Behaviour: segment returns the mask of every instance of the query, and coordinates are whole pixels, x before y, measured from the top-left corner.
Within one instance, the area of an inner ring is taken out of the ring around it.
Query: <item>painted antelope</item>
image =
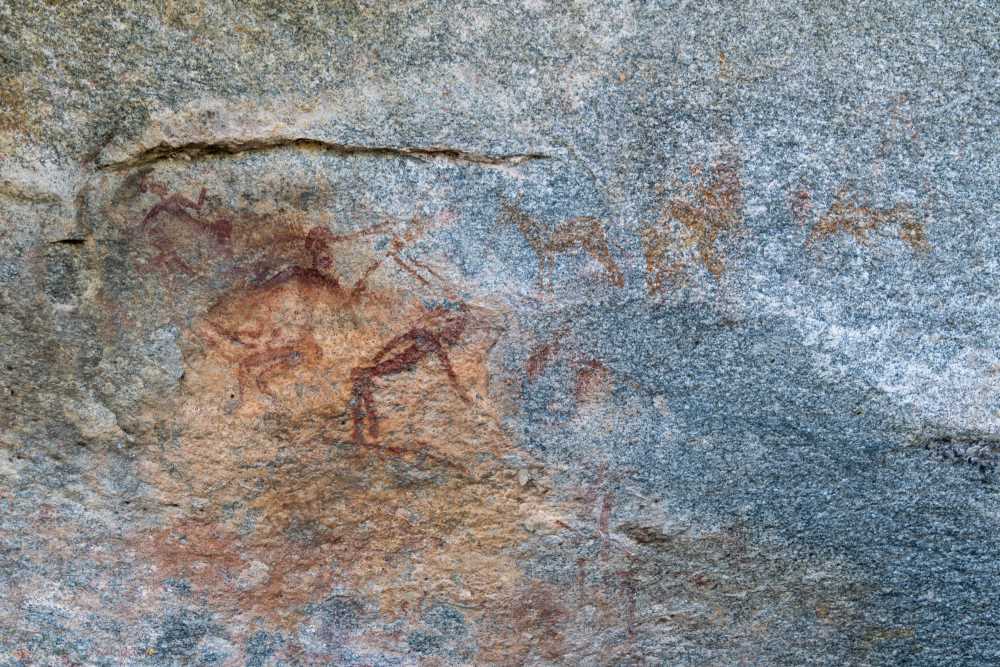
[[[155,265],[193,275],[196,270],[180,256],[175,246],[175,241],[165,227],[165,221],[169,219],[176,220],[193,231],[207,235],[212,238],[219,248],[226,250],[231,241],[232,233],[232,222],[227,218],[220,218],[209,220],[201,216],[201,210],[205,202],[207,191],[205,187],[201,188],[196,202],[179,193],[171,193],[167,187],[144,175],[139,184],[139,190],[143,193],[151,192],[159,197],[160,201],[148,210],[141,223],[142,230],[152,239],[152,244],[159,253],[150,261]]]
[[[582,250],[599,262],[604,268],[611,283],[617,287],[624,287],[624,277],[612,256],[603,222],[596,217],[584,216],[569,218],[561,222],[554,229],[548,230],[539,222],[526,213],[520,206],[521,194],[519,193],[513,201],[505,198],[501,199],[500,221],[515,226],[531,247],[539,261],[539,284],[544,287],[547,280],[551,287],[551,276],[555,263],[555,256],[559,253]]]
[[[376,442],[379,436],[379,420],[374,400],[375,379],[411,371],[427,357],[435,357],[460,400],[469,405],[470,399],[458,380],[447,351],[461,340],[468,324],[469,316],[467,307],[462,304],[453,309],[439,307],[429,310],[423,318],[407,331],[391,339],[366,363],[353,369],[351,374],[352,386],[352,405],[353,437],[356,445],[363,446],[367,444],[365,432],[366,421],[368,437]]]
[[[310,260],[306,265],[295,263],[255,275],[238,299],[221,301],[208,312],[198,332],[208,342],[228,361],[237,367],[238,404],[243,405],[249,386],[255,386],[261,395],[276,403],[278,399],[269,382],[299,366],[309,366],[319,361],[324,354],[313,336],[313,310],[322,305],[334,309],[341,308],[350,299],[332,269],[331,244],[368,234],[369,229],[350,235],[336,236],[324,228],[316,227],[298,238]]]

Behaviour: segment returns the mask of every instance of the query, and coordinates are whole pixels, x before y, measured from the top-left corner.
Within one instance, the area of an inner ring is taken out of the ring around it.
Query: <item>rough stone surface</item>
[[[782,665],[993,665],[1000,661],[1000,236],[997,66],[1000,13],[993,2],[437,2],[75,2],[0,0],[0,665]]]

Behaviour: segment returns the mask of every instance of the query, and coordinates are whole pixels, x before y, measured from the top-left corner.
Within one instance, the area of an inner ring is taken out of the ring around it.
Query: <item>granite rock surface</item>
[[[1000,660],[1000,182],[997,78],[1000,12],[993,2],[545,2],[257,2],[0,1],[0,665],[996,665]]]

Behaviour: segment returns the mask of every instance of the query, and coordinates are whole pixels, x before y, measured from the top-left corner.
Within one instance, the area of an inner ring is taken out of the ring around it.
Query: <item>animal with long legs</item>
[[[387,342],[368,362],[353,369],[351,375],[352,386],[351,407],[354,443],[360,447],[368,445],[365,434],[365,421],[368,426],[368,437],[377,440],[379,436],[379,419],[375,404],[374,392],[376,388],[375,380],[413,370],[424,359],[431,356],[435,357],[459,398],[466,404],[472,402],[458,380],[446,349],[458,343],[466,329],[469,317],[467,306],[463,304],[454,309],[437,307],[429,311],[426,317],[410,329]]]
[[[624,277],[620,269],[613,259],[604,223],[597,218],[589,216],[572,217],[562,221],[553,230],[547,230],[520,207],[521,193],[512,200],[501,198],[501,220],[516,227],[531,247],[538,259],[539,284],[544,286],[547,280],[551,284],[551,275],[555,267],[555,254],[577,250],[583,250],[603,266],[611,283],[617,287],[624,287]]]
[[[141,223],[141,228],[152,240],[152,244],[159,253],[150,261],[155,265],[170,269],[178,270],[189,275],[195,273],[194,268],[179,255],[164,225],[164,217],[179,221],[192,230],[210,235],[218,247],[225,249],[231,241],[232,233],[232,222],[227,218],[218,218],[210,221],[199,216],[207,195],[207,188],[201,187],[197,201],[193,201],[180,193],[171,193],[167,187],[144,175],[139,184],[139,189],[141,193],[152,192],[161,199],[147,211]]]
[[[272,380],[300,366],[307,367],[321,360],[324,352],[313,336],[313,318],[315,309],[325,304],[332,309],[342,308],[351,302],[351,293],[341,287],[338,277],[333,273],[332,244],[378,233],[384,228],[376,226],[348,234],[336,235],[323,228],[317,227],[298,237],[309,257],[308,265],[295,264],[275,270],[257,272],[243,298],[236,302],[243,312],[233,313],[233,303],[227,301],[218,305],[204,319],[198,332],[228,361],[236,365],[240,406],[244,402],[248,388],[252,385],[275,403],[278,399],[270,384]],[[222,324],[223,320],[235,320],[241,324],[235,326]],[[241,326],[249,320],[251,326]]]
[[[743,225],[743,191],[740,176],[740,159],[734,150],[725,153],[707,169],[698,163],[690,167],[692,179],[684,184],[676,184],[680,191],[663,205],[659,217],[641,230],[641,237],[647,272],[647,289],[650,295],[660,293],[671,283],[678,286],[684,283],[686,272],[699,265],[716,280],[720,280],[726,269],[725,244],[741,232]]]

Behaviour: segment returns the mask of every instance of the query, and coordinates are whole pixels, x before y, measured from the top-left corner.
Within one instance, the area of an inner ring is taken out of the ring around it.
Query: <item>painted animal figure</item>
[[[667,283],[676,281],[697,262],[717,280],[723,276],[726,262],[722,243],[739,232],[743,224],[743,198],[738,155],[734,153],[726,153],[706,171],[701,165],[693,165],[691,169],[692,180],[682,187],[682,191],[667,201],[656,221],[645,226],[641,233],[647,268],[647,288],[650,295],[661,292]]]
[[[366,420],[368,425],[368,435],[373,441],[379,438],[379,421],[374,395],[376,378],[391,376],[412,370],[427,357],[432,356],[437,359],[452,386],[463,402],[468,404],[470,400],[458,381],[446,349],[453,346],[461,339],[468,322],[468,308],[463,305],[454,310],[441,307],[433,308],[424,319],[406,332],[391,339],[365,364],[354,368],[351,372],[353,436],[356,446],[366,446],[365,427]]]
[[[336,274],[332,273],[333,261],[331,248],[334,243],[376,233],[378,229],[372,228],[345,235],[336,235],[318,226],[299,238],[310,258],[309,265],[294,264],[277,269],[261,270],[251,279],[251,284],[238,299],[218,304],[206,317],[199,333],[228,361],[236,365],[240,405],[244,402],[248,388],[255,386],[260,393],[275,402],[279,399],[269,384],[272,380],[299,367],[308,367],[319,362],[324,354],[313,336],[314,318],[320,308],[336,311],[350,305],[358,284],[350,291],[343,289]]]
[[[199,216],[205,201],[207,192],[206,188],[201,188],[196,202],[178,193],[172,193],[163,185],[145,176],[140,182],[139,187],[141,193],[151,192],[160,197],[160,201],[151,207],[144,216],[141,225],[143,231],[153,239],[153,245],[159,252],[151,261],[155,264],[181,271],[187,274],[195,274],[194,269],[178,254],[173,241],[164,227],[164,217],[179,221],[193,231],[208,234],[220,248],[226,248],[231,241],[232,229],[231,221],[226,218],[207,220]]]
[[[842,186],[835,194],[834,199],[827,210],[813,227],[807,240],[807,245],[812,245],[816,241],[842,234],[849,234],[859,243],[864,244],[870,241],[869,235],[892,225],[898,225],[898,237],[915,251],[928,251],[930,247],[923,225],[917,211],[912,205],[905,203],[898,203],[889,208],[876,208],[854,193],[846,186]]]
[[[220,347],[219,342],[238,348],[230,352],[220,352],[224,358],[237,366],[238,403],[242,404],[245,400],[247,389],[252,383],[260,393],[274,402],[278,402],[278,395],[271,389],[270,381],[300,366],[314,364],[322,358],[321,349],[309,331],[289,338],[281,327],[268,327],[263,323],[258,322],[256,328],[230,329],[209,320],[207,324],[216,340],[216,347]]]
[[[399,255],[421,230],[416,220],[402,232],[391,237],[385,254],[377,256],[351,287],[342,286],[334,268],[333,246],[338,243],[385,232],[390,225],[386,222],[348,234],[334,234],[321,226],[304,233],[290,229],[277,236],[259,240],[274,249],[283,249],[280,256],[248,272],[248,286],[239,292],[239,296],[222,301],[207,314],[198,330],[200,335],[228,361],[235,365],[239,390],[238,405],[242,405],[253,387],[273,402],[279,401],[271,382],[297,369],[315,366],[323,359],[323,351],[313,335],[317,319],[355,307],[366,292],[369,276],[389,259],[424,285],[429,284],[419,271],[437,277],[433,270],[417,260],[403,260]],[[368,380],[351,380],[374,421],[372,388],[361,391],[373,378],[405,370],[420,360],[422,351],[431,350],[442,359],[450,379],[455,377],[443,349],[456,341],[462,332],[455,327],[460,323],[464,328],[464,318],[436,310],[421,324],[390,342],[368,367],[354,369]]]
[[[513,200],[501,199],[501,220],[517,228],[536,254],[539,264],[539,284],[545,286],[546,278],[551,286],[551,274],[554,268],[556,254],[578,250],[582,250],[599,262],[604,268],[611,283],[617,287],[624,287],[624,277],[612,256],[603,222],[596,218],[588,216],[575,217],[564,220],[551,230],[546,229],[520,207],[521,194]]]

